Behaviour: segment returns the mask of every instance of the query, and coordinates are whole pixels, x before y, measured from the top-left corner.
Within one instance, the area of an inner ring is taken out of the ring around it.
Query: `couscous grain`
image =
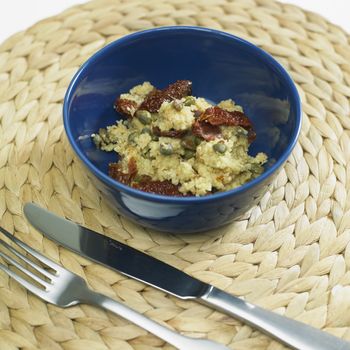
[[[251,123],[243,111],[242,107],[237,105],[230,99],[222,101],[215,107],[203,98],[192,96],[191,81],[178,81],[162,90],[156,89],[148,82],[135,86],[127,93],[121,95],[115,102],[115,109],[127,119],[118,120],[115,125],[108,126],[92,136],[95,143],[101,150],[118,152],[120,161],[110,164],[110,175],[119,181],[138,189],[159,194],[181,196],[203,196],[219,191],[226,191],[237,187],[259,176],[263,171],[263,165],[267,160],[266,154],[260,153],[253,157],[248,154],[248,149],[255,136]]]

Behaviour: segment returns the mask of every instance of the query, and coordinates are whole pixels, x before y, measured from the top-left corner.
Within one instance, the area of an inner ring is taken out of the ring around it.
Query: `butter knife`
[[[300,322],[264,309],[243,300],[213,286],[203,282],[167,264],[129,246],[60,217],[32,203],[27,203],[24,207],[24,213],[30,223],[47,237],[85,257],[128,276],[152,286],[182,299],[192,299],[214,308],[231,316],[261,331],[293,349],[306,350],[350,350],[350,343],[325,332]]]

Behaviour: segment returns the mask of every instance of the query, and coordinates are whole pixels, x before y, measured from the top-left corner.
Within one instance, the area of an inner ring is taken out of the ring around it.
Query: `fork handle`
[[[85,290],[81,298],[81,302],[101,307],[116,314],[150,332],[179,349],[184,350],[188,349],[195,350],[229,350],[227,347],[208,340],[196,339],[181,335],[137,312],[130,308],[102,294],[94,292],[90,290]]]
[[[273,337],[292,348],[300,350],[350,350],[350,343],[325,332],[300,322],[261,308],[229,294],[212,286],[207,293],[201,297],[200,301],[205,304],[227,313],[259,330]]]

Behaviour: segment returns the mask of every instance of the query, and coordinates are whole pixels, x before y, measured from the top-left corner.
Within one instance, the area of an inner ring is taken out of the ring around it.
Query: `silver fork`
[[[16,238],[0,226],[0,231],[8,238],[28,253],[54,271],[54,273],[49,272],[28,258],[1,239],[0,244],[11,252],[21,260],[29,265],[38,272],[47,278],[49,282],[29,270],[10,256],[0,251],[0,255],[5,261],[14,266],[21,271],[31,279],[37,282],[41,287],[31,283],[0,262],[0,269],[6,272],[11,277],[31,292],[46,301],[53,304],[64,308],[81,303],[99,306],[107,310],[119,315],[125,319],[143,328],[176,347],[181,350],[228,350],[228,348],[213,341],[201,339],[196,339],[181,335],[156,322],[120,303],[108,297],[89,289],[84,279],[52,261],[23,242]]]

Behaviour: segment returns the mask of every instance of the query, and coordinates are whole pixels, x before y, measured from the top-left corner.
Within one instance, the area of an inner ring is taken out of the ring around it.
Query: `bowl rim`
[[[263,182],[277,171],[282,166],[289,156],[294,148],[298,139],[301,130],[302,120],[302,114],[301,101],[296,87],[292,79],[289,74],[281,64],[271,55],[251,42],[229,33],[214,29],[194,26],[164,26],[135,32],[127,35],[110,43],[98,51],[85,61],[72,78],[65,95],[63,105],[63,117],[64,127],[69,141],[77,156],[92,173],[105,184],[121,192],[125,192],[131,196],[146,200],[150,200],[156,202],[166,202],[176,204],[190,204],[216,201],[237,194],[242,193]],[[296,125],[292,135],[291,141],[283,153],[270,168],[254,179],[240,186],[233,189],[204,196],[199,196],[179,197],[162,195],[150,193],[135,189],[127,185],[125,185],[110,177],[93,164],[80,149],[75,141],[70,127],[69,118],[69,106],[71,98],[83,72],[103,55],[116,46],[122,45],[129,40],[137,38],[141,36],[174,31],[192,31],[209,33],[217,36],[236,41],[252,50],[280,74],[290,90],[292,99],[295,103]]]

